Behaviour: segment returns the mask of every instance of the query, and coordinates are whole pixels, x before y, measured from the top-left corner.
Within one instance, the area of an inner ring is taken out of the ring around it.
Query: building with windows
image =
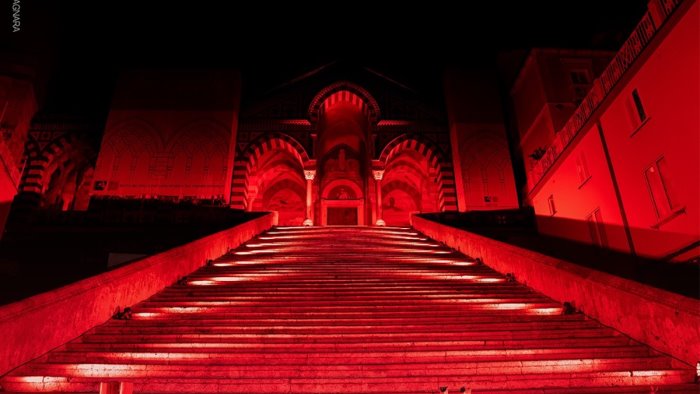
[[[531,53],[511,91],[527,175],[527,201],[535,208],[539,230],[543,233],[648,257],[683,261],[698,255],[700,234],[700,179],[698,175],[700,138],[699,108],[698,3],[684,1],[674,12],[670,2],[651,2],[647,12],[620,50],[611,59],[609,54],[538,50]]]

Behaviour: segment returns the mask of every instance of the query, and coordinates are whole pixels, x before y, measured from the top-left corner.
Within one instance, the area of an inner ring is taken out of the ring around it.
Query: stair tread
[[[696,392],[695,371],[580,314],[563,314],[563,306],[503,276],[492,269],[431,240],[409,228],[337,227],[329,228],[273,228],[133,307],[132,320],[111,320],[0,379],[4,392],[31,392],[96,393],[100,381],[133,381],[135,393],[329,393],[436,393],[439,385],[449,386],[454,393],[467,384],[478,393],[648,393],[650,385],[663,387],[661,392]]]

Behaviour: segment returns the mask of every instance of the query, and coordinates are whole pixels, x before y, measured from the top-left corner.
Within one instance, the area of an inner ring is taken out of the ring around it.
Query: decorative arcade
[[[305,132],[297,133],[300,140],[281,132],[265,133],[245,145],[237,160],[233,176],[232,205],[236,208],[252,211],[278,211],[281,225],[408,225],[411,213],[456,210],[456,204],[451,159],[428,138],[418,133],[397,131],[385,132],[388,124],[403,124],[407,126],[412,122],[381,121],[380,106],[367,91],[350,82],[339,82],[324,89],[314,97],[308,111],[308,119],[295,122]],[[287,120],[272,122],[279,124],[295,123]],[[384,143],[388,136],[394,137]],[[306,145],[299,141],[308,141]]]

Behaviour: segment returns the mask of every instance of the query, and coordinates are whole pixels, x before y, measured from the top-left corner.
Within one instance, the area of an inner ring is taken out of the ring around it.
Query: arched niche
[[[415,150],[404,150],[392,156],[385,168],[382,183],[382,203],[383,219],[387,225],[403,226],[408,224],[412,213],[419,212],[435,212],[439,211],[438,193],[439,189],[434,171],[429,165],[426,158]]]
[[[361,188],[356,182],[346,179],[335,179],[324,186],[321,194],[320,209],[321,225],[365,225],[365,198]]]
[[[257,160],[256,165],[251,171],[248,180],[247,206],[249,210],[264,211],[277,211],[279,215],[279,225],[301,225],[304,219],[305,209],[305,183],[301,165],[296,157],[286,150],[280,149],[273,149],[268,151]]]

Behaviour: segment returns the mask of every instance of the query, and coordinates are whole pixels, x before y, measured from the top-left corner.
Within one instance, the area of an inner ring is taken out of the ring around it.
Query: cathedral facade
[[[249,211],[278,211],[281,225],[408,225],[412,213],[454,211],[459,210],[449,130],[444,111],[432,107],[409,88],[369,69],[355,68],[333,63],[274,89],[264,96],[240,105],[240,82],[238,73],[229,70],[217,73],[182,70],[169,72],[139,71],[124,74],[117,85],[95,171],[93,198],[153,198],[171,201],[207,201]],[[506,202],[492,207],[515,207],[515,187],[506,150],[499,150],[508,167],[495,169],[490,193]]]
[[[31,69],[8,57],[0,60],[0,159],[0,227],[11,212],[19,214],[29,210],[82,211],[100,200],[156,200],[182,204],[205,204],[245,211],[277,211],[282,225],[408,225],[411,214],[533,208],[540,233],[627,253],[673,261],[696,260],[699,252],[698,103],[698,1],[654,0],[618,51],[539,48],[501,53],[486,66],[442,65],[442,89],[432,97],[402,80],[371,67],[345,61],[325,63],[260,92],[249,89],[250,73],[230,68],[170,69],[166,68],[120,69],[104,122],[98,123],[40,111],[44,83]]]

